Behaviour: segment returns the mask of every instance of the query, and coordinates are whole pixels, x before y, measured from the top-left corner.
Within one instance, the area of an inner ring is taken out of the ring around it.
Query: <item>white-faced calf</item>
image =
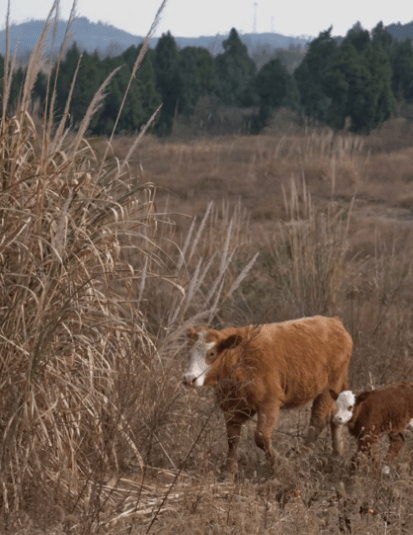
[[[350,433],[358,439],[358,451],[370,454],[372,445],[377,441],[381,434],[386,433],[390,440],[390,445],[384,461],[390,462],[399,452],[404,442],[403,432],[408,428],[413,430],[413,383],[406,383],[390,385],[380,389],[362,392],[356,396],[350,391],[344,391],[338,395],[333,392],[330,393],[336,400],[336,413],[333,420],[337,425],[346,425]],[[388,472],[388,467],[384,466],[384,471]]]
[[[214,386],[217,401],[224,413],[228,437],[228,455],[223,475],[227,474],[231,477],[237,472],[237,450],[243,423],[254,415],[258,416],[255,437],[256,445],[265,451],[273,469],[277,457],[271,443],[271,434],[280,409],[299,407],[313,400],[310,424],[305,445],[313,444],[334,413],[335,407],[329,390],[341,391],[347,388],[347,371],[352,348],[352,339],[338,319],[317,316],[276,324],[268,324],[257,327],[230,328],[219,331],[203,327],[188,330],[191,346],[190,366],[183,379],[184,385],[193,387]],[[341,427],[331,422],[334,452],[341,454]]]

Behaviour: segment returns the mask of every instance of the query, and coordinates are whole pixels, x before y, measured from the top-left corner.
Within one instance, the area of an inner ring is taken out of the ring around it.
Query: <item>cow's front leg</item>
[[[255,433],[255,442],[258,447],[264,450],[270,463],[272,471],[274,472],[276,461],[278,459],[278,455],[272,446],[271,441],[271,434],[278,417],[279,411],[279,405],[269,405],[259,409],[257,425]]]
[[[245,419],[243,419],[238,416],[230,415],[226,415],[226,422],[228,445],[228,450],[227,457],[223,472],[221,474],[220,479],[222,480],[226,478],[232,481],[237,471],[237,467],[238,447],[241,434],[241,429]]]

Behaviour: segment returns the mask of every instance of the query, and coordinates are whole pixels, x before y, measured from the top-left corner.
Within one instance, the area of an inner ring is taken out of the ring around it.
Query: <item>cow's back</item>
[[[325,389],[338,387],[347,377],[347,370],[352,348],[352,339],[338,319],[317,316],[288,322],[263,325],[253,342],[259,349],[262,356],[261,371],[267,383],[267,388],[280,394],[281,388],[284,408],[294,407],[302,405],[313,399]]]

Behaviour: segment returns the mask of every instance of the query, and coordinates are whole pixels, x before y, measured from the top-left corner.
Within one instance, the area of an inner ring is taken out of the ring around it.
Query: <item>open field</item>
[[[215,327],[277,321],[313,314],[339,315],[354,339],[355,346],[350,368],[350,385],[355,391],[392,382],[413,378],[412,317],[412,235],[413,223],[412,168],[413,148],[409,146],[407,126],[396,120],[368,138],[345,137],[321,130],[283,138],[275,136],[212,138],[189,143],[178,140],[163,142],[147,136],[130,162],[132,174],[157,185],[158,236],[171,236],[182,248],[193,216],[199,222],[207,215],[203,236],[196,244],[198,258],[208,259],[217,251],[223,251],[231,217],[233,221],[230,243],[235,249],[230,276],[235,278],[257,251],[260,255],[231,301],[223,302],[211,323]],[[332,458],[327,430],[322,436],[313,455],[304,455],[301,447],[309,416],[307,410],[285,412],[272,438],[277,450],[286,455],[276,480],[268,480],[265,456],[254,446],[254,422],[244,430],[240,458],[240,476],[235,485],[215,482],[215,475],[225,456],[226,444],[222,415],[214,409],[211,393],[187,392],[178,382],[187,361],[183,340],[176,350],[160,345],[161,352],[177,364],[165,380],[177,395],[164,414],[165,421],[155,423],[157,440],[148,454],[143,486],[147,486],[121,530],[130,528],[130,518],[136,517],[132,532],[145,533],[148,528],[158,533],[409,533],[413,528],[411,489],[413,439],[407,431],[406,447],[385,479],[376,468],[365,467],[356,475],[349,473],[349,459],[356,446],[347,438],[348,457],[340,464]],[[122,160],[132,141],[118,137],[113,144],[113,156]],[[202,302],[186,310],[185,319],[197,314]],[[91,144],[98,155],[103,149],[104,141],[94,140]],[[182,285],[190,286],[189,272],[197,267],[193,258],[188,265],[188,282]],[[130,477],[138,487],[143,477],[139,473]],[[389,136],[395,145],[398,132],[400,147],[389,149]],[[214,201],[213,214],[207,214],[209,202]],[[172,490],[164,504],[160,506],[173,481]],[[153,302],[158,314],[168,314]],[[159,509],[154,525],[149,523]],[[180,466],[183,471],[174,479]]]
[[[409,534],[413,532],[413,437],[407,432],[406,445],[386,477],[377,464],[362,464],[356,474],[349,470],[354,441],[346,437],[346,456],[339,461],[332,456],[328,430],[324,431],[313,450],[304,452],[303,441],[308,423],[308,408],[282,413],[272,441],[281,455],[275,479],[271,477],[263,454],[254,446],[254,421],[245,426],[240,447],[239,474],[234,484],[216,480],[227,449],[224,422],[210,392],[186,390],[181,379],[188,360],[186,328],[197,325],[223,326],[266,323],[319,314],[339,317],[355,341],[348,382],[354,391],[413,378],[413,278],[412,265],[413,191],[413,145],[411,124],[397,118],[366,139],[327,131],[285,128],[285,134],[159,141],[154,136],[89,140],[84,136],[111,78],[105,80],[74,133],[66,124],[70,101],[63,116],[53,118],[53,80],[48,86],[48,109],[41,118],[32,113],[31,90],[45,59],[41,56],[46,29],[32,55],[14,117],[5,114],[13,67],[5,61],[0,141],[0,532],[28,534],[246,534]],[[376,453],[379,460],[386,445],[384,440]]]

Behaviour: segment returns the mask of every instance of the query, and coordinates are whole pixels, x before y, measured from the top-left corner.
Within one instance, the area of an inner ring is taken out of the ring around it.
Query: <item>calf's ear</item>
[[[217,348],[218,352],[221,352],[228,349],[232,349],[237,347],[242,342],[242,338],[241,336],[237,334],[233,334],[224,339],[224,340],[220,341]]]
[[[336,401],[338,397],[338,393],[331,389],[329,389],[330,396],[331,396],[334,401]]]

